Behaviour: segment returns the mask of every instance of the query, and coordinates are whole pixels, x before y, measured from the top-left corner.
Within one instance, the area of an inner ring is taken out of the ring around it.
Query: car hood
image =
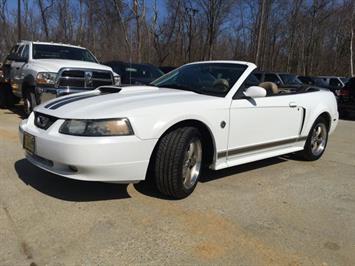
[[[44,113],[58,118],[77,119],[96,119],[152,115],[159,116],[159,112],[171,112],[171,110],[176,110],[176,112],[182,112],[192,111],[197,108],[211,107],[210,104],[215,103],[217,99],[223,100],[223,98],[198,94],[193,92],[166,88],[161,88],[149,86],[131,86],[127,87],[104,87],[111,88],[107,91],[98,89],[88,92],[80,93],[58,98],[45,103],[35,108],[36,112]]]
[[[43,71],[53,72],[57,73],[62,68],[83,68],[92,69],[105,70],[113,72],[111,67],[92,62],[81,61],[77,60],[73,60],[53,59],[36,59],[38,60],[33,60],[32,63],[36,66],[43,69]]]

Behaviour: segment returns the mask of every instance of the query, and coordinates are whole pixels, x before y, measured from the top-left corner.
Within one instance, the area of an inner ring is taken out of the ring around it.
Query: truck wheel
[[[161,138],[158,144],[155,159],[155,166],[154,168],[156,184],[159,191],[163,194],[178,199],[184,198],[191,194],[196,187],[200,173],[202,164],[203,152],[201,136],[198,130],[193,127],[183,127],[170,132]]]
[[[316,120],[311,129],[304,147],[304,150],[299,154],[306,160],[311,161],[318,160],[323,154],[327,145],[328,137],[328,131],[327,124],[324,118],[321,117]]]
[[[33,89],[26,89],[24,93],[24,109],[27,116],[29,116],[33,110],[36,105],[37,105],[36,98],[35,94]]]

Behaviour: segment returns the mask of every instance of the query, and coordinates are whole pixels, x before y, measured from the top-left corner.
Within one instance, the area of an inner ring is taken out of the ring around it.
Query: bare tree
[[[222,23],[229,13],[235,1],[231,0],[198,0],[199,4],[200,4],[206,18],[207,22],[207,54],[206,59],[213,59],[213,47],[215,43],[216,39]]]
[[[40,10],[42,21],[43,26],[45,34],[46,39],[49,39],[49,32],[47,18],[47,11],[54,5],[53,0],[48,4],[50,5],[44,6],[43,1],[44,0],[38,0],[38,3]]]

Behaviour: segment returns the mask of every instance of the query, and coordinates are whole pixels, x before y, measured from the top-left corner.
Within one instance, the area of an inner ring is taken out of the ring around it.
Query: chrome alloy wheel
[[[315,126],[312,133],[311,144],[311,148],[313,155],[317,156],[321,154],[324,150],[326,145],[327,139],[327,130],[326,126],[322,123],[321,123]]]
[[[183,185],[185,189],[189,189],[194,186],[198,178],[200,172],[202,161],[202,145],[200,140],[196,138],[190,142],[190,143],[186,152],[185,157],[183,164],[182,174],[183,178]]]

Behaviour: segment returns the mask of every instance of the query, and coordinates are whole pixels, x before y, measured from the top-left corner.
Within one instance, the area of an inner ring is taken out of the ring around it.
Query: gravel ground
[[[187,199],[176,201],[161,198],[155,189],[144,184],[130,185],[119,185],[73,181],[48,173],[33,166],[25,160],[17,135],[17,128],[21,117],[19,110],[0,110],[0,265],[124,265],[128,264],[169,265],[195,265],[199,264],[228,265],[355,265],[355,121],[341,121],[334,135],[330,137],[328,148],[323,158],[315,162],[306,162],[283,158],[274,158],[208,174],[204,176],[194,193]]]

